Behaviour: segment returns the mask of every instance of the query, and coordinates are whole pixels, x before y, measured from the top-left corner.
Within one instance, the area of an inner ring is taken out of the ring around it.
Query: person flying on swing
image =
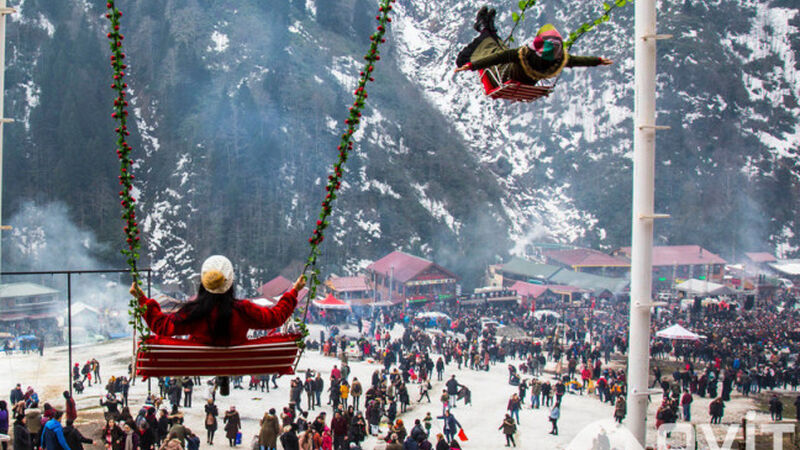
[[[485,69],[496,66],[501,84],[511,80],[528,85],[535,85],[540,80],[558,76],[564,67],[581,67],[613,64],[611,60],[601,57],[569,55],[564,46],[563,38],[552,24],[547,24],[541,27],[533,41],[528,45],[512,49],[508,48],[498,36],[494,23],[495,10],[484,6],[479,10],[474,27],[480,34],[457,55],[455,72]]]
[[[151,331],[158,336],[176,336],[189,335],[189,342],[215,346],[236,346],[246,342],[248,329],[271,329],[279,327],[290,317],[297,304],[297,296],[306,284],[305,276],[301,275],[290,290],[284,293],[277,304],[272,307],[261,307],[247,300],[239,300],[234,297],[234,271],[229,259],[220,255],[210,256],[203,264],[201,271],[201,281],[196,299],[185,304],[176,312],[172,314],[163,313],[158,302],[145,296],[138,284],[133,283],[129,291],[146,310],[143,316]]]

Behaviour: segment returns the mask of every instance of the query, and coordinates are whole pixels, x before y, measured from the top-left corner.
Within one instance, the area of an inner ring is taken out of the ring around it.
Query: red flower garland
[[[360,72],[360,79],[354,92],[355,100],[353,104],[349,109],[349,117],[343,121],[347,127],[337,148],[338,152],[338,159],[333,167],[333,173],[328,178],[325,197],[321,205],[321,212],[312,235],[309,239],[310,253],[304,268],[304,273],[307,269],[311,271],[308,284],[309,289],[306,306],[303,312],[303,322],[307,314],[310,300],[316,295],[317,287],[320,283],[319,276],[319,270],[316,266],[317,259],[320,253],[319,247],[324,239],[324,231],[329,225],[328,219],[332,211],[332,203],[337,197],[337,191],[341,188],[342,174],[343,167],[353,147],[352,137],[361,121],[362,111],[368,96],[366,89],[367,83],[375,81],[373,75],[375,61],[380,61],[379,45],[386,42],[384,37],[388,24],[393,20],[389,17],[389,13],[393,8],[391,4],[396,0],[381,0],[377,17],[378,25],[375,32],[370,36],[371,46],[364,58],[366,67]]]
[[[127,247],[120,252],[126,257],[134,283],[141,284],[141,280],[136,265],[139,255],[140,243],[140,230],[136,221],[135,206],[136,199],[132,196],[133,182],[135,178],[132,172],[133,167],[132,148],[126,139],[130,134],[127,127],[127,120],[128,116],[126,95],[127,83],[124,82],[127,66],[124,61],[125,55],[122,50],[122,42],[124,37],[120,32],[120,20],[122,13],[115,5],[114,0],[108,0],[106,5],[108,10],[106,17],[110,21],[111,29],[107,35],[111,51],[110,62],[113,69],[113,82],[110,87],[116,91],[117,95],[113,103],[113,111],[110,116],[119,124],[114,130],[117,136],[116,153],[120,161],[119,183],[123,188],[119,191],[120,203],[123,212],[122,217],[125,223],[124,230]],[[137,299],[131,299],[130,306],[132,318],[130,322],[136,331],[143,339],[147,337],[149,332],[142,319],[143,310],[139,307]]]

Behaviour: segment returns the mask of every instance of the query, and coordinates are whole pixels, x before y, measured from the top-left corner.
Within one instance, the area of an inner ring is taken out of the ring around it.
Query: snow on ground
[[[558,436],[550,435],[546,408],[530,409],[530,398],[526,399],[526,406],[520,413],[520,424],[516,439],[519,448],[578,449],[591,449],[595,429],[606,428],[614,445],[614,436],[623,439],[626,433],[614,433],[620,428],[612,422],[613,407],[600,403],[595,396],[567,394],[564,398]],[[464,369],[458,371],[454,363],[446,368],[445,381],[454,373],[458,381],[471,389],[473,405],[467,406],[460,403],[452,412],[464,429],[470,441],[461,444],[464,449],[486,449],[499,448],[505,444],[504,436],[498,430],[505,412],[508,399],[518,388],[507,384],[507,363],[499,363],[486,372]],[[0,356],[0,392],[9,392],[18,381],[24,389],[29,385],[35,387],[43,402],[49,401],[59,408],[64,407],[61,394],[68,380],[66,347],[46,348],[43,358],[37,354]],[[288,403],[289,376],[278,379],[279,388],[270,392],[248,391],[246,377],[243,390],[233,390],[229,397],[217,396],[217,404],[221,414],[234,404],[240,413],[243,425],[243,446],[249,446],[258,429],[260,419],[270,407],[279,410]],[[123,375],[130,360],[131,339],[122,339],[95,345],[73,347],[73,361],[83,363],[94,356],[101,363],[101,375],[104,383],[110,375]],[[434,417],[443,414],[439,398],[444,384],[434,380],[430,403],[416,403],[419,388],[414,383],[409,388],[412,404],[408,412],[400,416],[410,431],[415,419],[422,419],[429,410]],[[81,395],[76,396],[79,410],[78,425],[103,420],[98,402],[103,390],[95,384]],[[208,395],[208,389],[206,385],[194,391],[192,408],[184,409],[187,426],[197,432],[206,448],[202,409]],[[327,384],[333,364],[339,364],[338,359],[323,356],[316,351],[307,351],[298,365],[298,372],[311,368],[321,373]],[[734,399],[726,404],[724,423],[738,423],[746,412],[754,408],[752,402],[734,394]],[[375,363],[351,361],[352,376],[357,377],[367,388],[372,372],[380,367]],[[131,390],[130,403],[133,416],[145,397],[148,383],[137,380]],[[695,398],[692,410],[694,423],[708,423],[708,399]],[[648,416],[648,441],[655,444],[654,416],[660,399],[654,395]],[[213,447],[222,448],[228,447],[221,424]],[[431,435],[435,445],[435,434],[441,431],[441,421],[435,420]],[[363,449],[374,449],[377,443],[376,438],[368,438]],[[310,336],[317,339],[321,326],[310,325]],[[330,421],[332,411],[330,406],[322,406]],[[396,326],[392,334],[398,338],[403,330]],[[760,415],[755,421],[767,422],[768,416]],[[308,414],[311,421],[318,414],[319,409]],[[154,392],[159,392],[155,379],[151,385]],[[721,441],[725,430],[720,430],[717,437]],[[327,392],[322,398],[327,402]]]

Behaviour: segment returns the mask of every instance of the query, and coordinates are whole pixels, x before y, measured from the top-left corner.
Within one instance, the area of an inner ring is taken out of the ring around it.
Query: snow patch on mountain
[[[207,51],[212,52],[221,53],[228,49],[229,45],[229,39],[227,35],[220,32],[214,29],[210,37],[212,44],[207,47]]]
[[[461,222],[455,219],[451,213],[447,211],[445,203],[439,200],[434,199],[429,196],[427,192],[429,187],[427,184],[411,183],[411,187],[417,192],[419,202],[431,215],[433,217],[445,223],[451,230],[457,234],[460,230],[462,226]]]

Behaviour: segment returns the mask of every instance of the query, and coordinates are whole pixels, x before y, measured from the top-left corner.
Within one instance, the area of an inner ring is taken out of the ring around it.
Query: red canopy
[[[316,300],[313,302],[316,307],[323,309],[350,309],[350,305],[343,301],[334,297],[332,293],[328,293],[330,294],[323,300]]]

